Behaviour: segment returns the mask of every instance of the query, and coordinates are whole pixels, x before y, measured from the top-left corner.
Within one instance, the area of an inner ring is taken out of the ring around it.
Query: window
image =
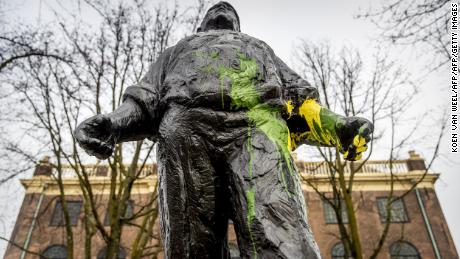
[[[345,250],[344,246],[342,242],[340,242],[338,243],[332,247],[331,252],[331,258],[334,259],[342,259],[349,258],[351,259],[354,258],[349,255],[350,256],[345,257]]]
[[[47,258],[48,259],[67,259],[67,250],[66,246],[62,245],[52,245],[48,247],[47,247],[43,253],[41,257],[41,259]]]
[[[134,214],[134,202],[133,200],[129,200],[128,202],[127,200],[127,205],[124,218],[125,217],[126,218],[132,217]],[[104,220],[104,225],[110,225],[109,217],[109,213],[107,209],[107,211]]]
[[[403,241],[399,241],[394,243],[390,246],[390,251],[391,259],[419,259],[421,258],[417,250],[414,246],[407,242]]]
[[[328,202],[330,201],[337,205],[338,205],[338,200],[336,199],[332,199],[328,201],[327,200],[323,200],[324,214],[325,218],[325,222],[328,224],[337,224],[338,222],[335,211],[331,204]],[[345,204],[344,200],[341,200],[340,208],[341,210],[341,215],[343,223],[348,223],[348,218]]]
[[[127,202],[127,206],[124,217],[127,218],[129,218],[133,216],[134,214],[134,201],[132,200],[128,200]]]
[[[391,213],[390,222],[396,222],[394,223],[403,222],[408,222],[408,218],[405,209],[404,203],[402,199],[395,199],[391,204]],[[387,209],[386,209],[388,198],[386,197],[382,197],[384,198],[378,198],[377,200],[378,204],[378,208],[380,216],[382,222],[386,221],[388,216],[387,213]]]
[[[69,215],[70,219],[71,226],[75,226],[77,225],[80,212],[82,206],[82,202],[80,201],[66,201]],[[64,226],[65,224],[64,214],[63,211],[62,204],[60,200],[59,199],[56,203],[52,218],[50,225],[53,226]]]
[[[97,255],[97,259],[106,259],[107,255],[107,247],[103,247],[105,248],[101,249]],[[117,259],[124,259],[126,258],[126,254],[124,249],[121,247],[120,247],[118,252]]]

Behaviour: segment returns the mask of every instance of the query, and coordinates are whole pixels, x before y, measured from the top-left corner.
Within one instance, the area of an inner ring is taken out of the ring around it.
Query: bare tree
[[[417,91],[408,73],[385,55],[383,51],[377,50],[372,64],[365,64],[359,51],[345,46],[337,52],[326,42],[315,44],[303,41],[297,50],[297,58],[301,65],[306,79],[319,89],[321,100],[324,105],[347,116],[360,116],[370,118],[371,122],[375,125],[374,140],[368,148],[367,156],[358,162],[346,162],[341,159],[337,148],[318,148],[319,154],[328,168],[328,181],[332,189],[332,193],[324,193],[317,188],[317,181],[313,173],[304,179],[316,192],[334,211],[341,240],[344,246],[346,256],[357,258],[363,258],[363,249],[359,231],[360,223],[357,218],[359,203],[352,198],[355,177],[366,164],[372,152],[374,143],[382,138],[384,129],[379,126],[391,124],[391,143],[387,148],[391,151],[388,158],[390,165],[390,179],[391,191],[394,183],[398,181],[392,170],[392,162],[397,158],[395,154],[414,139],[414,133],[420,129],[420,123],[415,123],[413,128],[408,131],[400,131],[399,136],[395,137],[396,128],[402,126],[404,113],[408,108]],[[375,258],[379,253],[386,238],[391,221],[387,219],[384,230],[375,242],[375,246],[371,258]],[[396,197],[390,190],[387,206],[387,217],[391,217],[391,205],[394,201],[407,195],[425,176],[429,169],[405,194]],[[433,159],[429,164],[428,169],[439,152],[437,146],[434,152]],[[445,126],[440,129],[440,136],[436,143],[438,147]]]
[[[60,16],[59,10],[55,10],[58,23],[56,27],[36,28],[22,31],[12,32],[8,38],[0,38],[6,42],[1,55],[2,68],[12,67],[1,78],[8,88],[5,105],[15,105],[19,109],[2,115],[3,125],[14,127],[43,148],[40,153],[52,154],[53,176],[59,187],[66,233],[67,258],[74,258],[74,235],[66,202],[65,175],[65,165],[70,165],[78,178],[83,200],[85,239],[85,258],[91,258],[92,239],[97,234],[101,236],[107,245],[106,258],[117,258],[124,227],[131,226],[138,230],[130,248],[131,258],[154,257],[161,251],[160,244],[150,245],[151,238],[159,239],[152,229],[158,215],[155,190],[144,204],[136,204],[136,211],[129,216],[127,212],[134,184],[140,178],[147,162],[151,162],[154,143],[146,140],[117,145],[114,154],[107,162],[111,172],[107,207],[109,227],[105,226],[102,216],[98,208],[101,199],[91,183],[87,166],[88,158],[81,151],[73,137],[74,130],[82,114],[97,113],[114,110],[121,104],[124,90],[129,86],[138,83],[146,73],[149,66],[164,49],[173,43],[174,37],[183,36],[175,33],[185,27],[196,28],[197,17],[202,15],[207,2],[199,0],[197,6],[186,8],[182,12],[178,5],[159,5],[153,11],[144,0],[112,5],[104,1],[82,1],[84,5],[97,13],[101,21],[100,26],[82,24]],[[1,144],[13,154],[37,162],[37,155],[29,152],[28,145],[4,138]],[[8,175],[2,181],[15,177]]]
[[[56,59],[61,61],[68,62],[70,61],[58,46],[54,48],[50,45],[49,38],[51,32],[46,32],[40,31],[36,28],[31,29],[27,28],[19,30],[23,32],[18,34],[17,30],[9,31],[3,31],[0,37],[0,74],[7,68],[13,69],[21,60],[33,57],[47,57]]]
[[[449,1],[445,0],[432,1],[428,0],[411,0],[407,1],[401,0],[394,0],[390,1],[382,1],[382,5],[357,16],[359,18],[369,19],[378,27],[384,40],[386,40],[394,44],[407,45],[420,47],[424,47],[423,51],[427,51],[439,59],[431,65],[433,69],[438,68],[447,64],[451,58],[449,47],[451,43],[449,33],[450,8],[448,7]]]

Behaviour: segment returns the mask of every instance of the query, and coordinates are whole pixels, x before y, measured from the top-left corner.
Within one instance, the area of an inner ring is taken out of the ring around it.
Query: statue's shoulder
[[[193,48],[196,48],[200,46],[207,45],[207,43],[211,42],[216,38],[219,36],[217,34],[204,32],[200,32],[189,36],[187,36],[178,41],[173,47],[177,50],[181,50]]]
[[[173,56],[180,53],[187,52],[197,50],[203,48],[207,48],[214,45],[223,46],[227,46],[232,45],[236,47],[248,46],[252,46],[256,48],[261,50],[261,53],[269,54],[270,55],[274,53],[270,46],[263,41],[247,34],[235,31],[229,30],[212,30],[204,32],[199,32],[181,39],[174,47]]]
[[[180,42],[185,41],[183,42],[187,42],[197,40],[204,40],[212,38],[223,38],[244,39],[249,39],[253,41],[257,41],[264,42],[260,40],[244,33],[231,30],[209,30],[211,31],[199,32],[198,32],[192,35],[186,37],[179,41]]]
[[[250,45],[255,46],[263,50],[264,53],[267,54],[267,51],[270,55],[274,55],[274,52],[272,48],[265,42],[264,41],[249,35],[243,33],[239,33],[242,38],[243,41],[246,42],[247,45]]]

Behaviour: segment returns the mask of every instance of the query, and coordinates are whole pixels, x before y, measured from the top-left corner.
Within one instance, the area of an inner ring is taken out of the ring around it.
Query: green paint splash
[[[254,187],[253,187],[246,191],[246,195],[248,206],[247,204],[248,208],[247,220],[249,225],[251,225],[253,220],[255,217],[255,191]]]
[[[320,119],[321,123],[320,130],[318,131],[320,135],[328,136],[328,140],[326,144],[336,146],[341,152],[343,149],[341,143],[336,131],[336,127],[337,123],[341,123],[343,124],[346,122],[342,122],[341,116],[338,115],[325,108],[322,108],[319,115],[320,115]]]
[[[210,55],[211,59],[215,60],[219,58],[219,53],[216,51],[212,51]]]
[[[248,226],[250,238],[253,246],[253,258],[257,258],[257,251],[254,240],[251,228],[253,220],[254,220],[255,216],[255,191],[254,187],[251,187],[250,189],[246,191],[247,207],[248,210],[247,217]]]
[[[263,132],[276,146],[279,152],[282,156],[287,164],[288,170],[292,177],[294,172],[294,168],[290,162],[290,151],[288,145],[289,130],[284,120],[280,119],[279,110],[272,107],[266,104],[258,104],[247,112],[247,115],[250,121],[255,124],[257,128]]]
[[[280,155],[285,161],[288,167],[289,172],[291,175],[295,172],[290,161],[290,151],[288,147],[288,142],[289,132],[286,123],[281,119],[279,110],[264,103],[260,97],[255,85],[255,80],[257,76],[258,66],[255,60],[246,57],[241,54],[239,55],[240,63],[239,68],[230,68],[220,65],[217,70],[221,84],[222,96],[224,79],[229,78],[231,82],[230,96],[232,100],[232,106],[235,108],[244,108],[248,110],[246,113],[250,123],[248,130],[249,178],[253,178],[253,171],[252,138],[251,134],[252,130],[252,125],[255,125],[257,129],[263,132],[275,145]],[[257,250],[253,239],[251,227],[255,216],[255,190],[253,186],[246,191],[247,207],[247,215],[248,227],[253,247],[253,257],[257,258]],[[281,177],[286,191],[291,198],[291,195],[286,184],[284,172],[282,170]]]
[[[263,103],[255,86],[255,80],[257,76],[258,66],[255,60],[246,57],[240,53],[240,64],[239,68],[228,68],[222,65],[218,69],[219,77],[222,83],[227,78],[231,79],[231,85],[230,96],[232,99],[232,105],[238,108],[244,108],[248,109],[247,114],[249,121],[265,134],[275,145],[287,165],[289,173],[293,176],[294,169],[290,161],[290,151],[288,145],[289,130],[284,120],[281,119],[279,109],[271,107],[267,104]],[[291,195],[285,184],[285,189],[291,197]]]
[[[228,77],[231,81],[230,97],[232,98],[232,104],[237,108],[245,108],[250,109],[257,105],[257,104],[261,103],[261,99],[255,87],[254,82],[258,68],[257,64],[254,59],[248,59],[240,54],[240,67],[236,69],[234,68],[228,68],[222,65],[218,68],[217,72],[218,72],[220,81],[223,82]]]
[[[257,76],[258,66],[255,59],[249,58],[242,54],[238,54],[240,63],[238,68],[225,67],[221,65],[216,68],[209,66],[203,68],[203,72],[215,72],[219,75],[222,104],[222,108],[224,108],[224,84],[226,79],[230,79],[231,83],[231,87],[229,92],[232,102],[232,108],[241,109],[239,108],[247,109],[246,113],[249,120],[248,131],[248,141],[247,148],[249,155],[249,167],[248,173],[251,180],[253,176],[253,169],[252,130],[254,126],[259,130],[264,133],[275,146],[280,156],[286,163],[289,174],[294,175],[294,169],[290,157],[290,151],[288,145],[289,131],[285,121],[281,119],[280,110],[270,106],[262,101],[260,95],[255,86]],[[256,214],[255,209],[255,188],[251,182],[251,187],[246,191],[247,207],[247,215],[248,227],[253,248],[253,257],[257,259],[257,251],[253,237],[251,227]],[[292,197],[292,193],[288,190],[284,171],[280,163],[281,180],[288,195]],[[211,54],[210,57],[215,60],[220,56]]]

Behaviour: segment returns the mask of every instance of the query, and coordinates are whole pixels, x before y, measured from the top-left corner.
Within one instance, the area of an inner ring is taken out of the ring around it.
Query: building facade
[[[359,233],[363,249],[363,258],[368,258],[372,253],[386,224],[388,218],[391,222],[385,241],[377,258],[459,258],[433,186],[440,174],[426,171],[424,160],[414,152],[410,152],[409,159],[393,161],[368,161],[354,176],[352,194],[359,226]],[[63,223],[59,187],[51,176],[52,171],[48,161],[45,159],[37,166],[33,178],[21,180],[26,192],[21,209],[4,258],[40,258],[39,255],[27,253],[22,248],[44,255],[49,258],[66,258],[66,231]],[[309,221],[323,258],[345,258],[345,249],[340,240],[337,215],[330,204],[332,191],[329,167],[323,162],[311,162],[297,161],[296,163],[303,180],[302,187],[308,210]],[[72,168],[67,168],[68,173],[63,181],[74,237],[74,258],[84,258],[84,246],[83,201],[78,179],[72,173]],[[156,180],[156,165],[145,166],[140,179],[135,182],[127,214],[134,213],[147,202],[155,190]],[[107,226],[107,210],[108,190],[110,171],[104,166],[89,166],[89,175],[97,200],[99,215],[103,216]],[[119,258],[129,258],[131,244],[136,234],[136,228],[128,226],[123,229]],[[104,258],[105,244],[101,236],[96,235],[92,238],[91,258]],[[236,238],[232,223],[229,221],[229,246],[233,258],[239,258]],[[158,221],[148,244],[150,248],[160,248]],[[390,190],[395,198],[407,194],[391,203],[391,216],[387,215],[386,205]],[[344,210],[341,219],[347,226],[347,215]],[[416,188],[411,188],[416,181],[420,182]],[[164,257],[160,251],[156,258]],[[391,173],[395,180],[390,182]]]

